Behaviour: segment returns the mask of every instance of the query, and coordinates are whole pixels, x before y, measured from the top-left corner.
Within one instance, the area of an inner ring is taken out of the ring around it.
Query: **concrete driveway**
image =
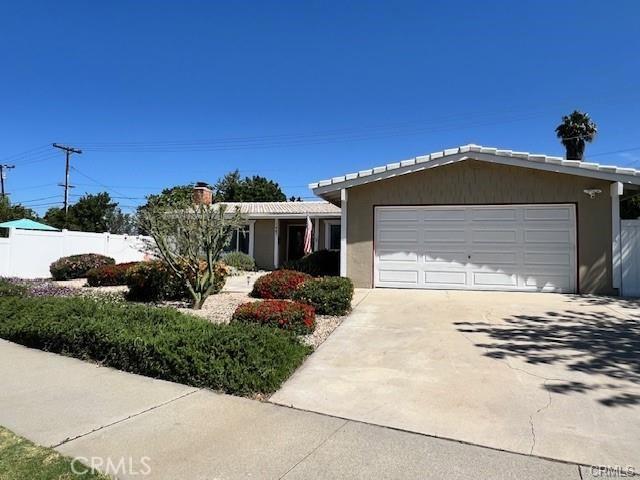
[[[630,466],[640,473],[640,304],[617,299],[551,294],[392,290],[371,290],[346,320],[271,399],[274,403],[511,451],[591,465]]]

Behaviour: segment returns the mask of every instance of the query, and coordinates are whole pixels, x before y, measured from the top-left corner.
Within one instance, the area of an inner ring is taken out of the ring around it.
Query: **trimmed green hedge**
[[[256,270],[255,260],[250,256],[242,252],[231,252],[223,255],[222,260],[225,264],[234,268],[241,271],[252,271]]]
[[[54,280],[70,280],[85,277],[89,270],[106,265],[114,265],[115,261],[113,258],[98,254],[80,254],[60,258],[50,265],[50,271],[51,275]]]
[[[300,302],[308,304],[314,307],[317,314],[324,315],[343,315],[349,312],[354,290],[353,284],[349,278],[337,277],[324,277],[305,281],[293,294],[293,299]]]
[[[188,298],[189,294],[187,288],[181,280],[170,271],[169,267],[160,261],[148,261],[141,262],[127,269],[125,276],[126,283],[129,288],[127,295],[128,299],[134,301],[151,302],[169,300],[183,300]]]
[[[310,353],[310,348],[302,344],[290,333],[276,329],[244,324],[218,325],[170,309],[126,304],[102,303],[90,299],[72,298],[35,298],[1,297],[0,302],[0,337],[26,346],[80,358],[93,360],[107,366],[156,378],[247,396],[259,393],[270,393],[276,391]]]

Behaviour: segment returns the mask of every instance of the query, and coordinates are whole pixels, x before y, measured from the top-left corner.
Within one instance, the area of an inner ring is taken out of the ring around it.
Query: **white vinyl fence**
[[[144,252],[143,236],[115,235],[107,233],[94,233],[70,231],[64,230],[60,232],[10,229],[8,238],[0,238],[0,276],[7,277],[32,278],[39,278],[50,277],[49,268],[50,264],[61,257],[78,254],[91,253],[106,255],[115,259],[116,263],[142,260],[148,257]]]
[[[622,296],[631,297],[640,297],[640,220],[621,220],[621,253],[622,275]]]

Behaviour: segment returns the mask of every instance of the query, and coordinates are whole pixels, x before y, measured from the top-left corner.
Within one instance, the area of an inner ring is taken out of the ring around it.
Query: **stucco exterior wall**
[[[274,249],[274,219],[257,219],[254,224],[254,257],[257,267],[266,270],[274,269],[273,255]]]
[[[577,204],[578,270],[578,287],[580,293],[612,294],[611,247],[611,200],[608,181],[470,160],[353,187],[348,189],[347,273],[357,287],[372,288],[373,260],[373,213],[375,205],[432,205],[471,204],[546,203],[573,203]],[[582,190],[599,188],[603,192],[594,199],[590,199]]]
[[[257,267],[261,269],[270,270],[276,268],[274,264],[274,228],[275,224],[274,219],[256,219],[254,225],[254,257]],[[302,218],[295,219],[280,219],[279,224],[279,239],[278,243],[280,264],[283,264],[286,260],[287,225],[306,225],[306,219]],[[313,234],[319,234],[318,249],[325,249],[325,223],[323,219],[319,219],[318,231]],[[315,229],[315,220],[312,216],[312,220]],[[339,216],[334,218],[339,220]]]

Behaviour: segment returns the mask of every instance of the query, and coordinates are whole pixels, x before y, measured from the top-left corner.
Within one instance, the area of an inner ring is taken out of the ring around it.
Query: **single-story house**
[[[328,179],[309,185],[314,194],[340,208],[341,228],[341,275],[351,277],[356,287],[376,287],[570,292],[606,294],[617,294],[621,283],[621,267],[619,202],[621,195],[640,189],[640,171],[523,152],[468,145]]]
[[[280,267],[284,262],[298,259],[304,255],[304,238],[308,217],[312,222],[312,251],[324,249],[335,250],[340,249],[340,208],[326,201],[306,201],[302,202],[221,202],[214,205],[225,205],[228,212],[238,209],[247,221],[246,225],[238,229],[233,235],[228,251],[240,251],[253,257],[258,268],[271,270]],[[212,193],[209,187],[203,183],[197,183],[194,189],[194,198],[195,202],[211,203]]]

